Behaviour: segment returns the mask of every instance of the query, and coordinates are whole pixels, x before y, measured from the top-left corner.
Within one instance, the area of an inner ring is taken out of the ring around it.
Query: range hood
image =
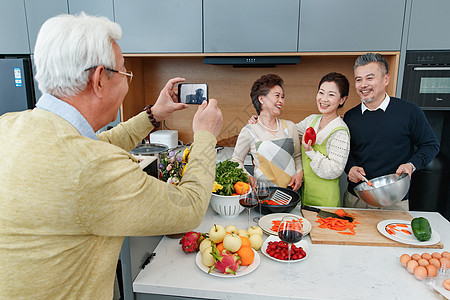
[[[300,56],[230,56],[226,57],[203,57],[203,64],[224,65],[232,65],[235,67],[274,67],[277,65],[291,65],[295,64],[300,63]]]

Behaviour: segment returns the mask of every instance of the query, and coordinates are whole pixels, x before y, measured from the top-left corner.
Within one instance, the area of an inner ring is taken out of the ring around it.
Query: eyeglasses
[[[132,81],[133,77],[133,73],[131,71],[127,73],[128,72],[124,72],[113,69],[106,67],[104,67],[105,70],[121,74],[127,76],[128,76],[128,83],[130,84]],[[97,68],[99,66],[97,65],[98,66],[93,66],[86,69],[83,71],[86,71]]]

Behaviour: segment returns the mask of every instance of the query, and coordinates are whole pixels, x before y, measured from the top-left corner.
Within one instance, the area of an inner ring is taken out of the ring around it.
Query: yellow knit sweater
[[[145,112],[114,128],[99,135],[100,142],[81,136],[75,128],[63,119],[51,112],[39,109],[6,114],[0,118],[0,299],[112,299],[116,265],[124,236],[148,236],[184,232],[196,228],[201,222],[206,211],[213,185],[215,170],[215,138],[210,132],[200,131],[195,134],[188,166],[181,183],[177,186],[166,184],[144,173],[129,153],[153,128]]]

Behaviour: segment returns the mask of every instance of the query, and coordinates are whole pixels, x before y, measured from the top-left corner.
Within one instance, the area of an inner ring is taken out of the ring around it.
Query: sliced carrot
[[[345,211],[343,209],[339,209],[335,211],[335,215],[336,214],[341,217],[345,216],[347,215]]]
[[[391,228],[386,228],[387,233],[389,233],[391,235],[395,235],[396,234],[395,230],[389,229]]]
[[[400,231],[409,235],[411,235],[411,232],[407,230],[403,229]]]
[[[408,225],[404,224],[398,224],[395,226],[399,227],[408,228]]]
[[[320,228],[325,228],[337,231],[342,234],[354,235],[356,233],[354,229],[358,223],[357,221],[350,222],[346,220],[335,218],[327,217],[329,218],[323,218],[317,217],[319,218],[315,221],[321,225],[317,226]],[[350,232],[341,233],[343,232],[349,228]]]

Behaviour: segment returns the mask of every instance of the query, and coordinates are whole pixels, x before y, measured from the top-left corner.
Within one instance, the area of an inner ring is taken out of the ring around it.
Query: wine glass
[[[241,196],[239,200],[240,205],[248,209],[248,229],[250,226],[250,209],[256,207],[258,204],[258,199],[255,191],[253,190],[250,191],[250,192]]]
[[[260,219],[261,214],[262,216],[261,209],[261,201],[269,196],[270,191],[268,183],[266,180],[258,180],[257,183],[256,187],[256,191],[259,201],[259,210],[260,216],[255,217],[253,220],[254,222],[258,222]]]
[[[287,266],[283,273],[285,273],[288,275],[294,275],[291,266],[291,260],[290,256],[291,252],[291,244],[299,242],[302,238],[302,226],[299,218],[293,215],[288,215],[283,217],[278,229],[278,236],[280,239],[288,244],[288,261]]]

